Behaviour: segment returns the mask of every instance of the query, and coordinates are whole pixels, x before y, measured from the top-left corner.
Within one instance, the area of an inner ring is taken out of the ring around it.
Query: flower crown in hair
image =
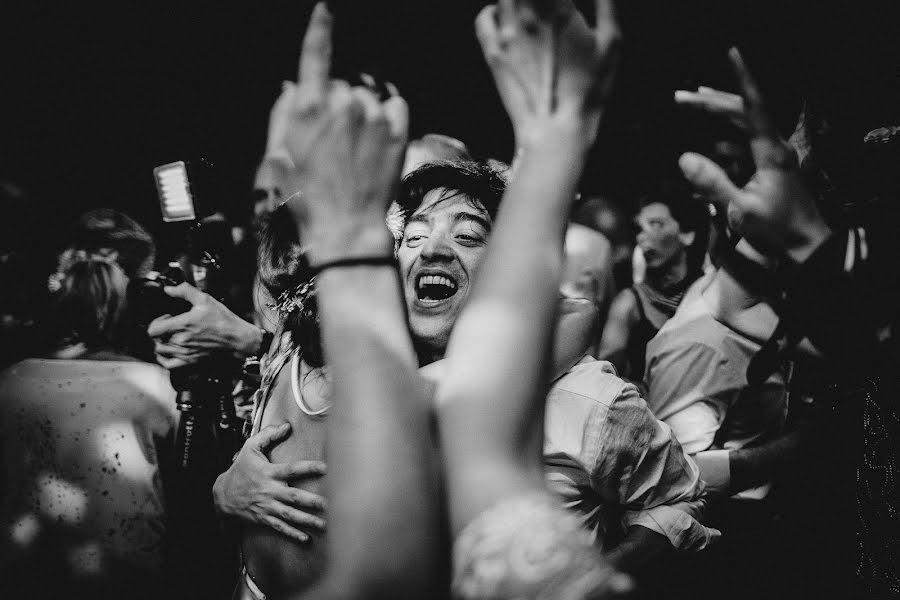
[[[285,291],[279,295],[278,299],[274,305],[269,305],[269,307],[275,309],[279,313],[282,318],[286,318],[295,311],[303,311],[305,304],[314,291],[315,276],[309,280]]]
[[[77,264],[87,262],[104,262],[110,264],[118,264],[118,252],[110,248],[102,248],[96,251],[91,252],[81,249],[68,248],[59,257],[57,271],[51,274],[48,278],[47,285],[49,291],[54,293],[60,290],[62,286],[62,282],[72,267]]]

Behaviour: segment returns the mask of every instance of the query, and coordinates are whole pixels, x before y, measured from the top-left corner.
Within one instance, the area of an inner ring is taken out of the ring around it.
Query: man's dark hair
[[[406,175],[402,181],[397,196],[397,202],[404,219],[413,214],[420,206],[424,198],[430,191],[442,188],[454,193],[447,198],[461,194],[473,205],[477,202],[483,206],[492,220],[496,217],[502,197],[506,188],[506,179],[500,172],[485,163],[461,160],[453,161],[444,160],[426,163]]]

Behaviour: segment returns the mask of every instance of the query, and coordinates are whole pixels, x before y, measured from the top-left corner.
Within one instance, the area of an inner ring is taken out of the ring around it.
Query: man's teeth
[[[439,276],[423,276],[419,278],[418,285],[419,288],[429,285],[442,285],[456,290],[456,284],[447,277]]]

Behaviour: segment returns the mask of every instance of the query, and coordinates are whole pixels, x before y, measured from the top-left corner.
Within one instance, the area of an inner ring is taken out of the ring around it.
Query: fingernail
[[[684,90],[676,90],[674,93],[674,97],[675,101],[684,100],[690,98],[692,93],[688,91]]]

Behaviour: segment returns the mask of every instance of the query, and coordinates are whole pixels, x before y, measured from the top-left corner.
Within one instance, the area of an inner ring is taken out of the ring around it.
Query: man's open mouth
[[[419,275],[416,280],[415,290],[418,299],[422,301],[437,301],[444,300],[453,296],[457,291],[457,285],[455,281],[448,277],[443,275]]]

